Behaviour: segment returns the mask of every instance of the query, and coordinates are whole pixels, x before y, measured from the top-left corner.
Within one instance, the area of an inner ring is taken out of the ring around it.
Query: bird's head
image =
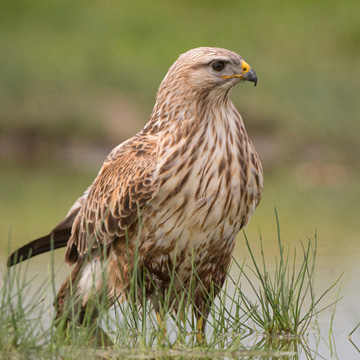
[[[251,81],[256,87],[257,81],[257,77],[255,72],[245,61],[241,56],[234,52],[225,49],[205,47],[201,47],[190,50],[181,55],[171,67],[163,82],[163,85],[182,88],[186,88],[192,92],[210,92],[221,93],[230,89],[236,85],[241,81]]]

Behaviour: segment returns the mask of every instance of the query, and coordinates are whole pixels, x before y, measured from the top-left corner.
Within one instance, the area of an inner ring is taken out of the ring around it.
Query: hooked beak
[[[250,67],[250,70],[244,74],[243,74],[242,78],[247,81],[253,82],[255,87],[257,84],[257,77],[256,72],[252,69]]]
[[[229,76],[222,76],[222,78],[227,79],[237,77],[235,78],[240,78],[240,79],[253,82],[255,87],[257,84],[257,76],[255,71],[243,60],[242,59],[241,64],[243,72],[240,74],[236,74]]]

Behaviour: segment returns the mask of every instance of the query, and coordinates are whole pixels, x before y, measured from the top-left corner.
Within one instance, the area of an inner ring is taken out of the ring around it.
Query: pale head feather
[[[244,60],[239,54],[222,48],[200,47],[188,51],[180,56],[170,68],[162,82],[159,89],[158,96],[171,87],[174,93],[188,91],[199,93],[209,93],[213,91],[219,94],[228,90],[236,85],[241,80],[238,78],[224,79],[223,77],[230,76],[236,74],[242,73],[242,63]],[[221,71],[215,71],[211,65],[215,62],[224,62],[225,68]]]
[[[155,133],[160,129],[174,125],[174,123],[190,117],[200,120],[202,118],[201,113],[214,107],[217,108],[216,112],[222,112],[226,109],[232,112],[232,104],[230,100],[231,91],[242,80],[238,77],[232,77],[236,74],[242,74],[244,59],[237,53],[222,48],[200,47],[188,51],[180,56],[170,68],[159,88],[156,98],[156,102],[149,122],[144,130]],[[213,67],[214,62],[221,62],[225,65],[222,71],[216,71]]]

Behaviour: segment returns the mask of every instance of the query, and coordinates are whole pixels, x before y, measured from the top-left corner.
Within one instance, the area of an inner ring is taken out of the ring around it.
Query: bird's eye
[[[225,68],[225,63],[222,61],[216,61],[211,64],[211,66],[215,71],[220,72]]]

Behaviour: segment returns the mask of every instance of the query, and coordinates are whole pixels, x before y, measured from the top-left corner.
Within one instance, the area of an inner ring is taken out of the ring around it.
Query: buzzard
[[[146,269],[145,287],[147,296],[159,311],[159,298],[169,290],[173,311],[177,310],[179,298],[176,294],[189,289],[194,266],[199,280],[195,285],[193,302],[199,330],[203,332],[210,309],[208,295],[214,283],[215,292],[223,285],[231,259],[237,232],[247,225],[261,198],[263,183],[262,166],[246,131],[241,117],[230,99],[233,88],[243,80],[258,83],[256,74],[238,53],[219,48],[202,47],[193,49],[181,55],[170,68],[159,88],[154,108],[148,122],[140,132],[111,150],[93,183],[71,208],[66,217],[48,235],[31,242],[10,256],[7,265],[12,266],[21,260],[48,251],[52,248],[66,247],[65,262],[75,267],[62,285],[55,301],[57,316],[65,313],[72,296],[81,298],[77,311],[78,320],[83,319],[91,298],[106,290],[109,305],[115,301],[124,301],[130,286],[132,271]],[[107,256],[106,277],[99,275],[104,252]],[[170,269],[175,269],[176,275],[170,291]],[[136,250],[137,257],[136,270],[133,259]]]

